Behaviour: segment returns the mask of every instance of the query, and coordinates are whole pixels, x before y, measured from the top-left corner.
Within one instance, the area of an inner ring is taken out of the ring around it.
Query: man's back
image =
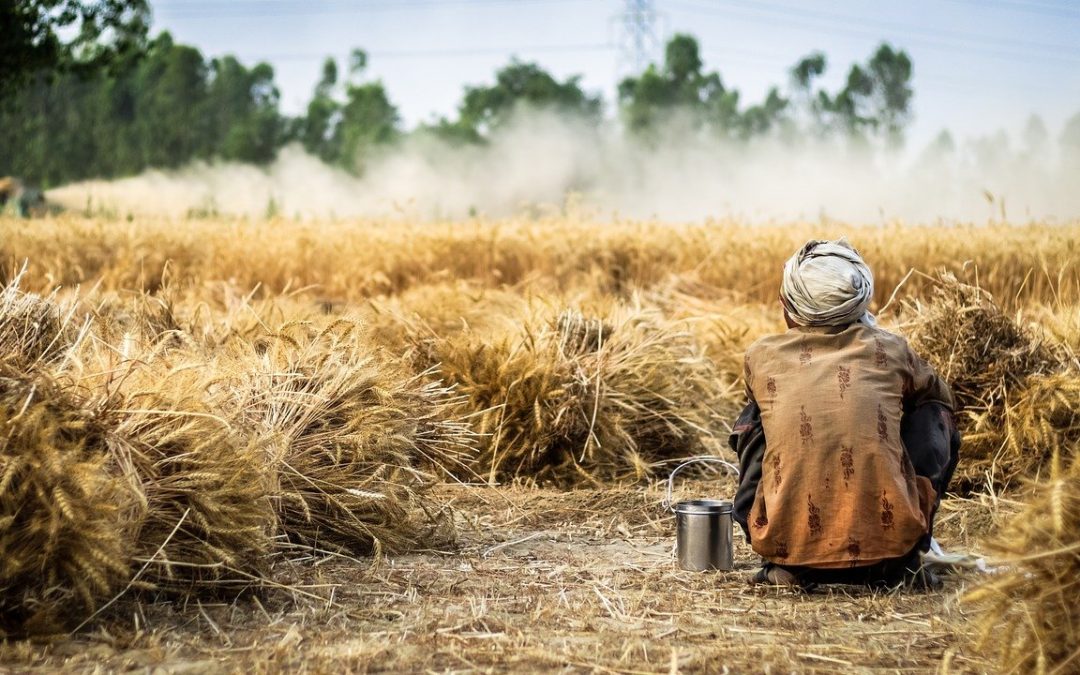
[[[783,564],[819,567],[861,566],[906,554],[927,530],[928,502],[933,498],[925,479],[917,480],[899,434],[904,407],[935,400],[951,405],[949,390],[900,337],[857,322],[844,327],[796,327],[785,333],[760,339],[746,353],[746,378],[749,394],[759,404],[766,442],[761,481],[749,519],[753,548],[766,558]]]

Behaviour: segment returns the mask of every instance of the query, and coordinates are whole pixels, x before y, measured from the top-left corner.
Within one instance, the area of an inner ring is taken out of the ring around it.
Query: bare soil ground
[[[274,563],[285,587],[252,593],[227,602],[192,604],[122,600],[111,614],[85,632],[43,643],[9,641],[0,646],[0,670],[181,673],[222,672],[433,672],[550,671],[616,673],[720,672],[983,672],[994,669],[969,647],[971,628],[958,597],[974,578],[950,574],[940,592],[877,591],[845,586],[821,589],[808,594],[750,586],[747,581],[758,561],[737,532],[735,572],[693,573],[679,570],[674,563],[674,520],[660,507],[661,487],[647,488],[554,489],[444,486],[433,498],[453,507],[461,535],[451,550],[372,560],[303,557]],[[946,501],[937,532],[946,549],[976,550],[1009,505],[990,499]],[[688,482],[681,493],[721,497],[733,493],[733,484],[726,480]]]

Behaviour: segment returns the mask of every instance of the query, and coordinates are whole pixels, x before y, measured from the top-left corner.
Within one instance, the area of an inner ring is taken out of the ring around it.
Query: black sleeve
[[[762,474],[762,462],[766,447],[765,438],[758,405],[752,398],[737,419],[729,438],[729,445],[738,456],[740,479],[733,506],[733,514],[735,521],[741,526],[749,541],[748,518],[756,496],[756,490]]]
[[[958,462],[961,439],[949,407],[935,401],[930,401],[905,412],[901,421],[901,434],[905,448],[916,474],[928,478],[939,498],[945,494]]]

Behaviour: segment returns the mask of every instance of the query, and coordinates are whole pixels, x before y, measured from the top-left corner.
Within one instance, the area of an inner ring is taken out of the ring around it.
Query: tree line
[[[523,106],[573,116],[595,127],[617,121],[622,131],[646,142],[662,142],[662,129],[674,117],[698,132],[740,141],[771,134],[795,138],[802,134],[833,134],[898,145],[911,116],[912,62],[905,52],[882,43],[864,63],[851,66],[842,87],[831,92],[818,85],[828,65],[823,53],[810,54],[791,67],[786,85],[773,87],[761,101],[748,104],[714,71],[706,71],[696,38],[677,34],[667,43],[662,61],[619,83],[614,114],[607,118],[601,96],[584,90],[577,76],[560,81],[537,64],[514,60],[497,71],[493,83],[466,87],[456,114],[407,130],[383,83],[367,76],[367,54],[356,49],[344,65],[327,58],[304,114],[292,117],[283,114],[271,64],[245,65],[233,56],[207,58],[197,48],[175,42],[168,32],[149,36],[150,15],[146,0],[16,0],[0,9],[0,31],[6,35],[0,58],[0,175],[13,174],[48,187],[90,177],[110,178],[138,173],[148,168],[174,168],[195,160],[222,159],[261,164],[271,161],[284,144],[297,143],[326,162],[360,174],[372,153],[412,135],[429,135],[457,145],[483,144]]]

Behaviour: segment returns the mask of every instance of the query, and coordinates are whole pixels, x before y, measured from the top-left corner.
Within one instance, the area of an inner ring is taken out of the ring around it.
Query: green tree
[[[777,128],[784,119],[784,115],[789,105],[789,100],[780,95],[777,88],[773,86],[769,91],[765,99],[762,103],[748,107],[738,119],[738,128],[739,134],[743,139],[765,135]]]
[[[38,74],[70,69],[92,72],[109,60],[142,50],[149,26],[149,9],[146,0],[7,0],[0,4],[0,75],[0,95],[5,101],[13,90],[24,85]]]
[[[308,152],[330,163],[336,163],[338,154],[337,149],[333,142],[333,131],[340,113],[340,104],[333,98],[338,81],[338,71],[336,62],[329,57],[323,63],[321,77],[315,88],[312,98],[307,107],[306,115],[297,122],[295,135]]]
[[[507,122],[514,113],[523,107],[538,110],[549,110],[575,116],[596,124],[601,120],[602,104],[599,96],[588,94],[581,88],[579,75],[560,82],[536,64],[514,60],[496,73],[496,80],[493,85],[467,87],[455,121],[442,120],[430,130],[445,138],[460,141],[479,141]]]
[[[895,146],[902,142],[904,129],[911,119],[911,102],[913,95],[911,80],[913,69],[911,60],[903,50],[894,50],[889,44],[881,44],[865,64],[851,66],[844,86],[834,97],[820,91],[817,100],[821,110],[831,117],[831,126],[853,136],[880,135]]]
[[[274,75],[272,67],[265,63],[260,63],[249,69],[232,56],[212,60],[210,66],[210,82],[205,105],[206,113],[220,156],[226,159],[264,164],[273,158],[282,140],[284,122],[278,111],[279,92],[273,81]]]
[[[791,77],[794,88],[798,91],[811,92],[814,80],[823,75],[827,67],[827,58],[823,52],[813,52],[796,63],[790,72]]]
[[[88,177],[112,177],[136,173],[150,167],[177,167],[194,159],[218,157],[255,162],[270,161],[284,139],[272,69],[264,63],[249,69],[230,56],[207,63],[198,49],[175,43],[167,32],[148,43],[144,52],[118,55],[105,67],[79,73],[63,68],[49,76],[37,73],[0,108],[0,173],[12,173],[45,187]]]
[[[135,121],[137,143],[140,148],[143,166],[175,167],[195,158],[206,158],[214,154],[212,123],[205,115],[208,86],[208,68],[200,52],[192,47],[175,43],[169,33],[163,31],[150,45],[147,53],[134,74],[135,103],[137,114]]]
[[[662,68],[651,64],[641,75],[626,78],[619,84],[618,95],[624,121],[629,129],[635,132],[650,132],[677,110],[690,114],[696,123],[702,123],[709,116],[723,120],[721,124],[731,124],[737,117],[738,92],[726,90],[718,73],[702,73],[702,62],[697,41],[689,35],[676,35],[667,43]]]
[[[676,35],[666,44],[663,67],[651,65],[640,75],[623,79],[618,88],[619,101],[624,122],[632,132],[649,136],[674,114],[680,114],[696,128],[706,128],[721,136],[744,138],[768,132],[782,119],[789,103],[774,87],[764,102],[739,112],[739,91],[725,88],[718,72],[705,73],[697,41],[690,35]]]
[[[321,74],[304,117],[292,121],[286,136],[300,141],[307,151],[328,163],[337,165],[354,172],[362,172],[368,160],[378,147],[392,143],[400,136],[399,116],[381,81],[370,81],[363,79],[367,68],[367,54],[358,48],[350,54],[348,75],[342,83],[339,78],[337,62],[329,58],[324,61]]]
[[[830,97],[822,90],[814,91],[814,84],[827,70],[827,58],[823,52],[814,52],[799,60],[790,70],[789,75],[790,81],[793,92],[793,103],[803,109],[813,127],[812,133],[819,132],[828,126],[825,115]]]
[[[355,49],[350,58],[350,76],[345,91],[345,102],[340,109],[340,120],[334,129],[333,140],[338,152],[339,164],[350,170],[362,171],[367,159],[376,147],[393,141],[399,136],[397,108],[391,103],[383,85],[380,81],[363,81],[362,77],[367,65],[366,53]]]
[[[895,142],[901,141],[904,129],[911,119],[911,101],[913,97],[911,82],[913,67],[909,56],[902,50],[894,50],[889,44],[881,44],[868,63],[868,70],[874,84],[871,107],[875,114],[877,128],[883,131],[888,139]]]

